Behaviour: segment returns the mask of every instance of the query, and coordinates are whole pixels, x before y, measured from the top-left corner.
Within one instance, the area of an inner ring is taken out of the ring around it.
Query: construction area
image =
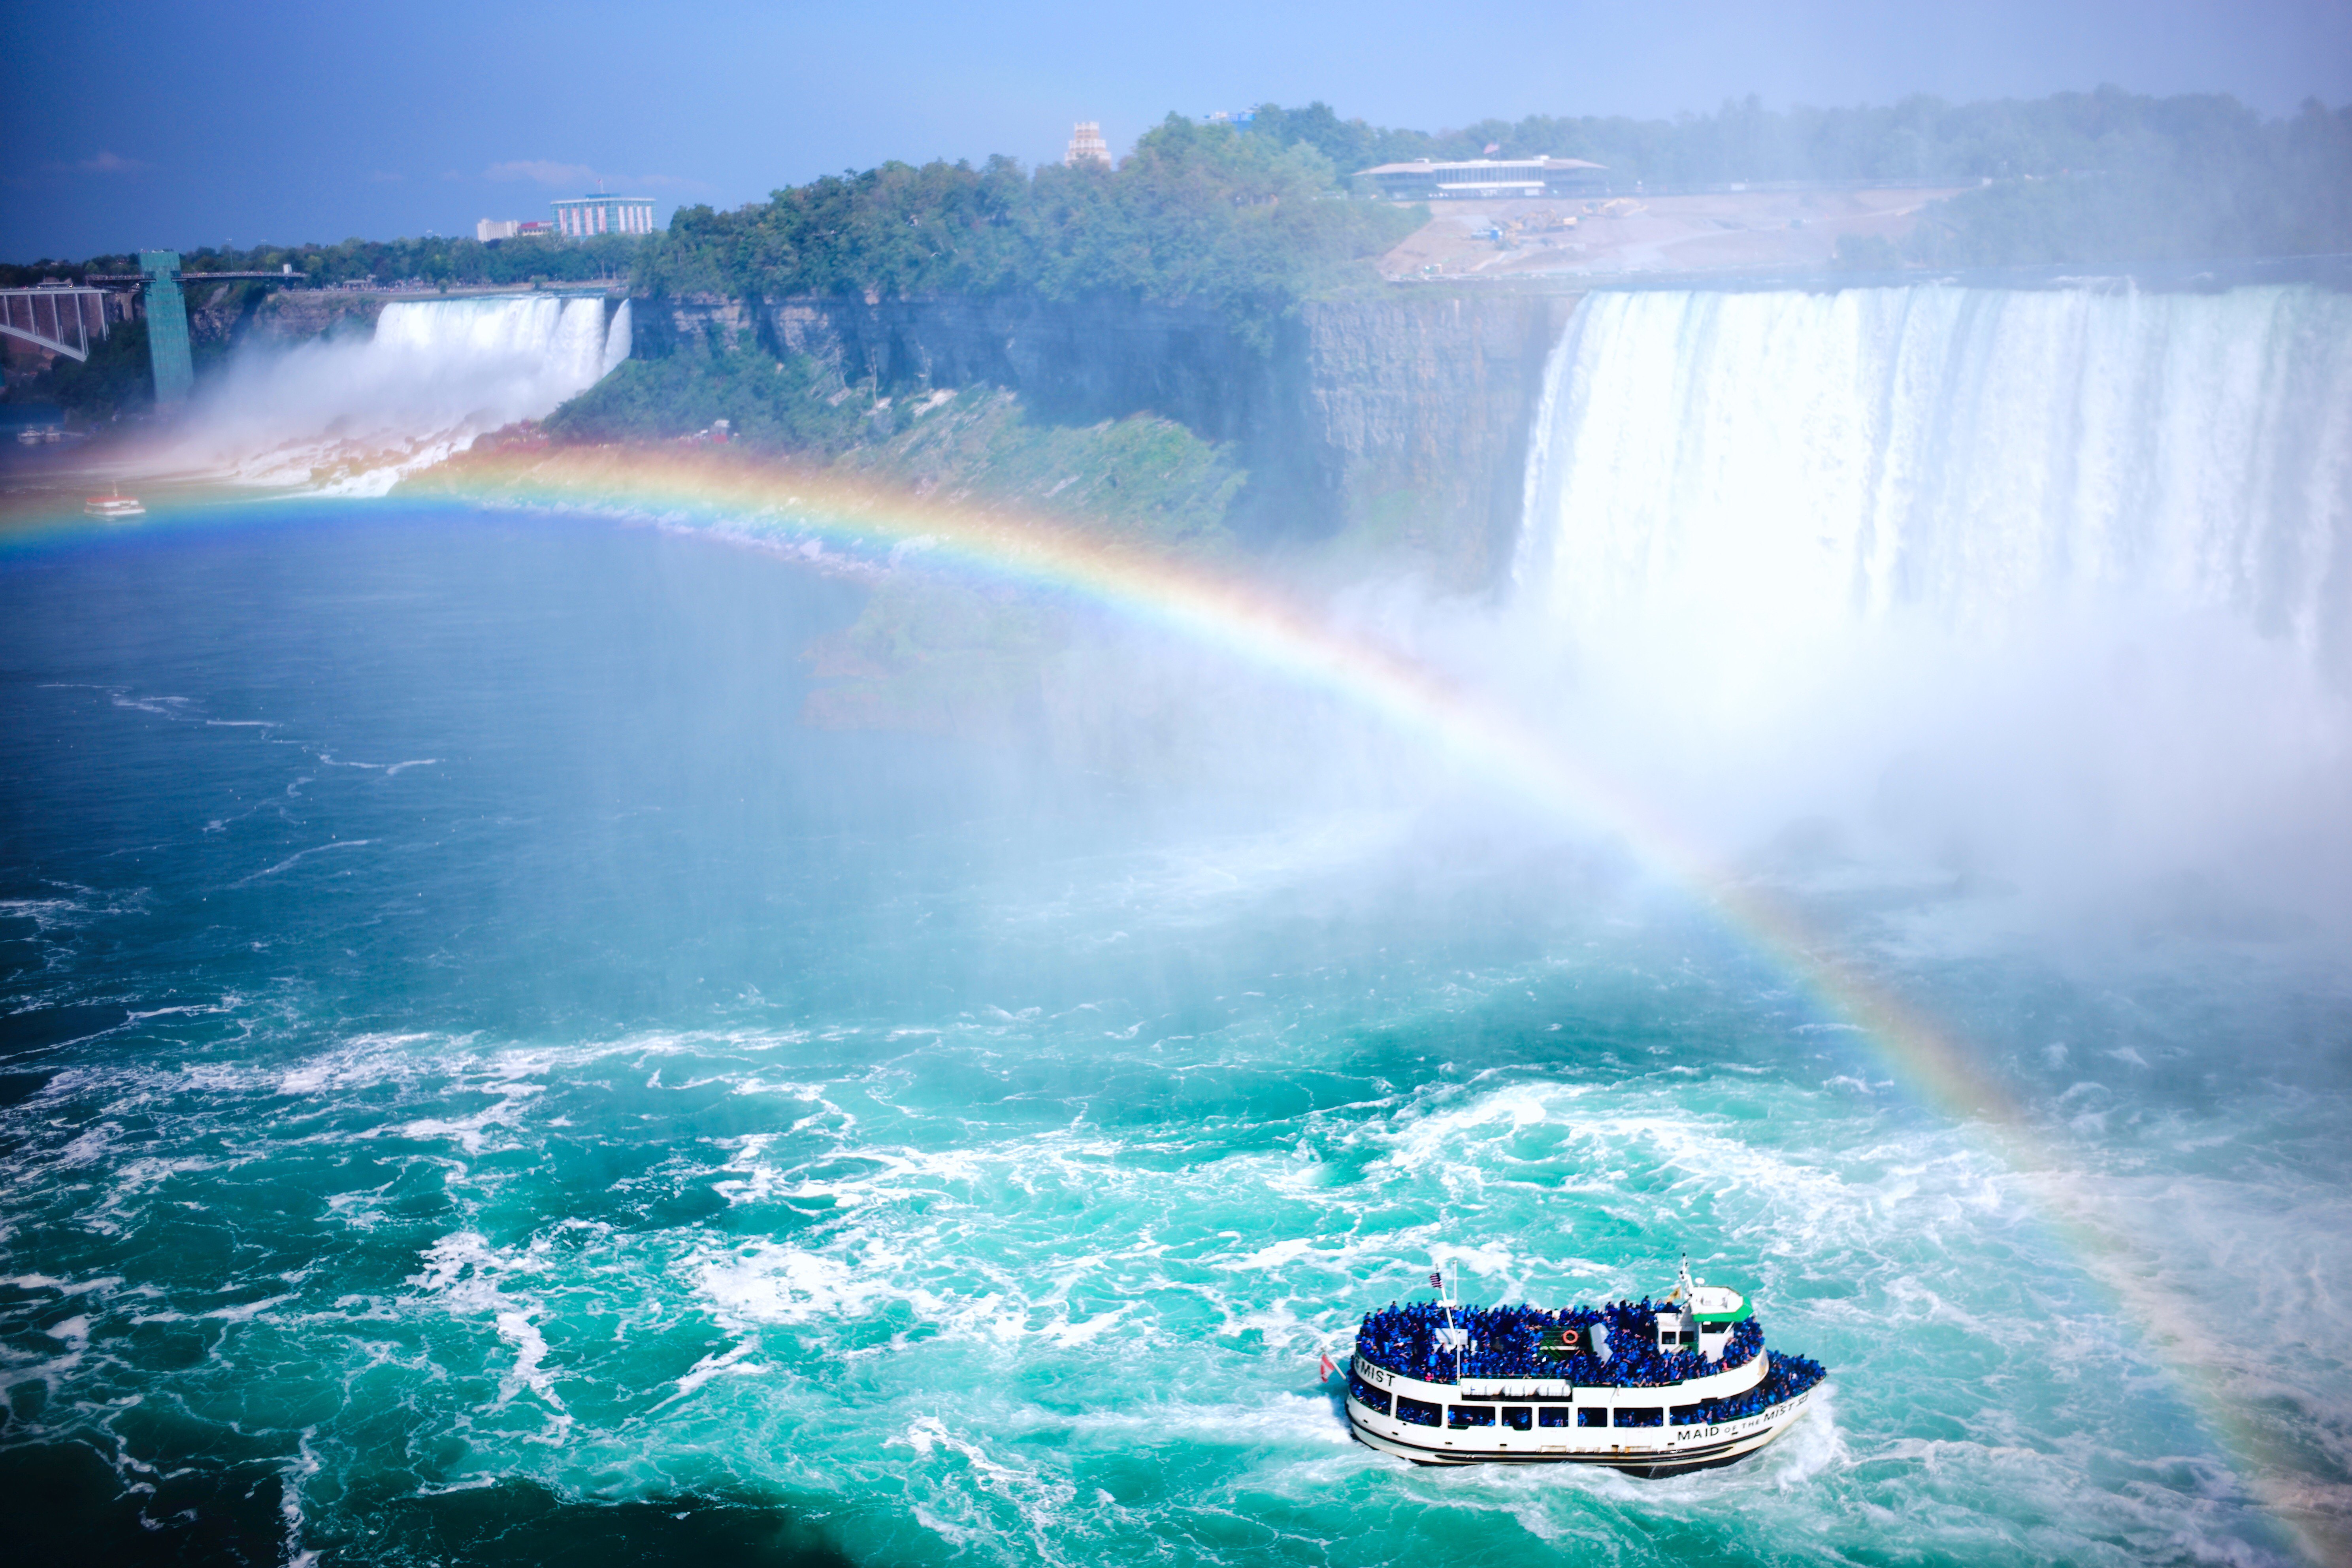
[[[1666,274],[1828,267],[1838,259],[1839,241],[1847,239],[1849,258],[1881,251],[1906,237],[1928,205],[1958,193],[1953,188],[1885,188],[1749,191],[1581,200],[1545,198],[1448,202],[1436,208],[1431,221],[1381,258],[1381,271],[1392,280],[1657,272]]]

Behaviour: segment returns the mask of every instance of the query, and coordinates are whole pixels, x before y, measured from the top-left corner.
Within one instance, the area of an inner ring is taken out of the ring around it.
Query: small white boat
[[[1492,1462],[1598,1464],[1646,1478],[1727,1465],[1758,1451],[1790,1429],[1826,1374],[1817,1362],[1765,1349],[1752,1308],[1742,1291],[1694,1280],[1685,1264],[1676,1288],[1664,1303],[1624,1301],[1550,1310],[1526,1306],[1465,1307],[1433,1274],[1436,1300],[1411,1302],[1366,1314],[1348,1366],[1347,1414],[1355,1437],[1381,1452],[1433,1466]]]
[[[119,489],[104,496],[87,497],[84,509],[86,515],[107,520],[123,520],[143,516],[145,508],[137,499],[119,494]]]

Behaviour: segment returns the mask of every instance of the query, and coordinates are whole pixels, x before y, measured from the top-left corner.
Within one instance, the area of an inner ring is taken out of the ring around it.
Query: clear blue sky
[[[1958,100],[2117,85],[2146,92],[2228,91],[2273,114],[2314,95],[2333,105],[2352,100],[2352,0],[1801,0],[1743,5],[1717,0],[1504,0],[1480,6],[999,0],[993,4],[506,4],[416,0],[393,5],[12,2],[0,16],[7,70],[0,255],[18,260],[137,247],[469,232],[478,216],[546,216],[546,200],[595,185],[679,204],[735,205],[824,173],[903,158],[1058,157],[1074,119],[1099,119],[1117,151],[1164,113],[1323,99],[1349,116],[1426,129],[1534,112],[1668,115],[1755,91],[1774,106],[1884,101],[1918,90]]]

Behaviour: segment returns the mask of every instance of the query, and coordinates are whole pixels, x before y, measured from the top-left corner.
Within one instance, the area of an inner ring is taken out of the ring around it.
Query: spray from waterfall
[[[1654,798],[1735,853],[1770,840],[1821,861],[1877,849],[1933,871],[2179,908],[2179,917],[2248,931],[2352,887],[2352,851],[2340,806],[2352,773],[2352,296],[2303,286],[2179,295],[2076,289],[2000,291],[1934,286],[1816,293],[1624,292],[1592,295],[1554,357],[1528,470],[1526,520],[1515,570],[1518,628],[1538,645],[1530,696]]]
[[[219,377],[204,387],[186,424],[152,462],[158,468],[348,495],[381,495],[404,476],[462,450],[479,436],[518,420],[543,416],[614,369],[631,352],[631,307],[623,300],[608,321],[602,299],[540,296],[389,303],[369,338],[325,339],[284,348],[249,344],[237,351]]]

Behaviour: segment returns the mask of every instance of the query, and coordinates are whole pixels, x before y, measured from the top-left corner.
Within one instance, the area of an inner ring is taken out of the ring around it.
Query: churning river
[[[2342,925],[2352,502],[2352,308],[2311,289],[2169,297],[1919,291],[1594,298],[1559,352],[1512,603],[1428,617],[1410,634],[1554,721],[1953,1040],[2015,1104],[2003,1136],[1921,1087],[1795,963],[1607,837],[1555,827],[1457,777],[1343,778],[1274,738],[1357,721],[1242,669],[1257,723],[1199,716],[1187,745],[1248,749],[1197,779],[1076,764],[1050,746],[806,727],[810,644],[857,616],[858,585],[694,530],[400,500],[268,501],[12,547],[0,571],[0,1479],[14,1537],[92,1561],[1117,1563],[2296,1563],[2352,1541],[2352,984]],[[1354,1445],[1318,1358],[1443,1264],[1478,1301],[1663,1295],[1685,1250],[1703,1275],[1750,1286],[1769,1342],[1827,1364],[1826,1394],[1780,1445],[1732,1469],[1648,1483],[1571,1468],[1414,1469]],[[2052,1173],[2132,1250],[2098,1258],[2045,1197]],[[2028,1181],[2003,1153],[2022,1126],[2051,1165]]]

